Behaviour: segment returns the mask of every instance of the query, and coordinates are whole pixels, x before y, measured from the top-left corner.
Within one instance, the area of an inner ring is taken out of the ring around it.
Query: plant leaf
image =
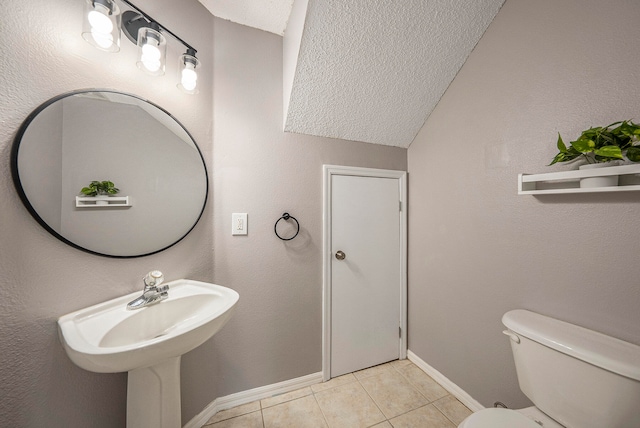
[[[579,138],[579,139],[571,143],[571,146],[578,151],[582,153],[586,153],[593,152],[596,147],[596,143],[591,139],[585,139]]]
[[[567,160],[564,153],[561,152],[557,154],[552,161],[548,166],[550,166],[554,164],[559,162],[563,162],[567,161]]]
[[[556,163],[561,162],[568,162],[573,160],[582,155],[582,154],[571,147],[569,147],[569,149],[565,152],[561,152],[556,155],[552,161],[548,166],[550,166]]]
[[[567,150],[567,148],[562,139],[560,134],[558,133],[557,147],[560,152],[566,152]]]
[[[602,127],[593,127],[595,128],[590,128],[582,132],[581,135],[578,139],[581,140],[587,140],[596,139],[601,131],[602,131]]]
[[[95,189],[91,187],[84,187],[81,189],[81,193],[88,196],[95,196],[97,193]]]
[[[611,145],[609,146],[605,146],[598,149],[594,150],[594,154],[603,158],[619,159],[623,159],[621,149],[617,146]]]
[[[627,149],[626,154],[627,157],[630,161],[635,162],[640,162],[640,146],[632,146]]]

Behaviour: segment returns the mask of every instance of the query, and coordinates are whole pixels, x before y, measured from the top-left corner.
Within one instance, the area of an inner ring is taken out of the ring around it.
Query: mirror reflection
[[[201,216],[207,199],[208,185],[207,172],[202,155],[194,140],[182,125],[166,111],[151,103],[135,96],[109,91],[83,91],[62,95],[46,102],[29,116],[18,132],[12,152],[12,171],[16,188],[27,208],[37,221],[56,237],[77,248],[96,254],[114,257],[134,257],[152,254],[172,246],[189,233]],[[80,192],[84,188],[92,189],[91,182],[111,182],[112,191]]]

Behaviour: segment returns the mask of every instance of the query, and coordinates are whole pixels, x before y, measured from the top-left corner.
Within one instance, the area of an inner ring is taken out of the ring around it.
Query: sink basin
[[[182,279],[169,282],[168,298],[152,305],[134,310],[127,310],[127,303],[141,295],[140,291],[74,312],[60,317],[58,321],[60,339],[70,359],[78,366],[89,371],[105,373],[128,372],[127,401],[127,428],[181,428],[180,376],[180,361],[183,354],[197,347],[213,336],[228,321],[239,298],[238,293],[226,287],[203,282]]]
[[[126,304],[142,293],[137,292],[99,304],[62,316],[58,321],[60,338],[70,359],[77,365],[86,370],[104,373],[123,372],[153,365],[168,358],[179,356],[197,347],[213,336],[227,322],[239,298],[238,293],[228,288],[208,283],[182,279],[169,282],[169,298],[163,301],[137,310],[127,310]]]

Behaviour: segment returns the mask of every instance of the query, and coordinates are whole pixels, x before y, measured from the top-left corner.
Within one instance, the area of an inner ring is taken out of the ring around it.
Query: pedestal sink
[[[180,395],[180,359],[183,354],[197,347],[213,336],[228,321],[239,298],[238,293],[228,288],[208,283],[182,279],[169,282],[169,297],[164,301],[136,310],[126,310],[127,303],[140,295],[140,291],[62,316],[58,321],[60,339],[70,359],[78,366],[89,371],[103,373],[128,372],[127,409],[127,427],[177,428],[181,426]]]

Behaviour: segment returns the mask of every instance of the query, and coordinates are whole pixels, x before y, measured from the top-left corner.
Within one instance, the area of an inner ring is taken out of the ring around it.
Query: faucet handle
[[[161,271],[157,270],[156,270],[149,272],[143,279],[145,286],[157,286],[161,284],[164,280],[164,276]]]

